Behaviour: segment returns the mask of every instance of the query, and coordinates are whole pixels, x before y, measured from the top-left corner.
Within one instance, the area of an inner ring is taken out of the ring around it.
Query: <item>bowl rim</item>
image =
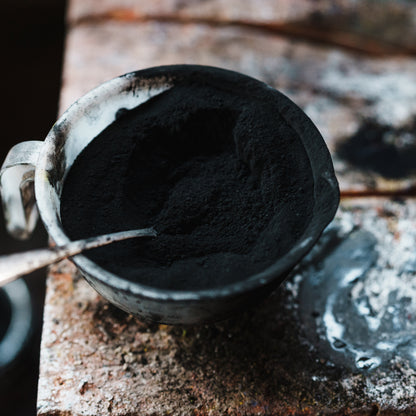
[[[169,83],[191,72],[207,71],[219,76],[229,74],[245,77],[265,86],[275,93],[284,104],[280,114],[294,129],[300,138],[309,159],[314,180],[314,205],[310,221],[302,235],[291,249],[266,269],[243,280],[214,288],[188,291],[157,288],[130,281],[106,270],[83,255],[74,256],[72,260],[79,269],[90,277],[115,290],[131,294],[135,296],[161,301],[188,302],[221,298],[241,295],[246,292],[272,283],[280,276],[286,275],[310,250],[319,238],[324,229],[334,217],[339,203],[339,189],[330,154],[320,133],[312,121],[298,106],[282,93],[264,83],[249,76],[237,72],[211,66],[182,64],[153,67],[128,73],[106,81],[84,95],[69,107],[58,120],[48,134],[41,151],[35,173],[35,192],[40,216],[49,235],[58,246],[70,241],[63,229],[57,214],[48,202],[52,194],[52,185],[47,172],[50,167],[50,156],[58,145],[54,131],[56,127],[63,124],[67,125],[75,113],[112,91],[116,92],[121,88],[130,88],[135,83],[151,82],[158,79],[165,83]],[[319,154],[319,160],[313,158],[313,154]]]

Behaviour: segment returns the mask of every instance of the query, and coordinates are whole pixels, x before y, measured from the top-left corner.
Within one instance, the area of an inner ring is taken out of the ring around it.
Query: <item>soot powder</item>
[[[286,253],[304,231],[312,212],[313,182],[310,165],[300,138],[281,114],[278,98],[264,84],[235,82],[221,83],[208,79],[196,81],[183,81],[132,110],[119,109],[115,121],[96,137],[77,157],[66,178],[61,199],[61,215],[64,228],[70,239],[80,239],[105,233],[153,226],[159,234],[155,239],[132,239],[90,251],[85,255],[104,268],[126,279],[154,287],[182,290],[209,289],[242,280],[262,271]]]

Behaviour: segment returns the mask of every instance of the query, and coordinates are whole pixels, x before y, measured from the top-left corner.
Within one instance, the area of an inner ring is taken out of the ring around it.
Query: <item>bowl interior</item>
[[[269,260],[243,278],[230,279],[206,286],[194,287],[188,290],[186,286],[170,287],[165,284],[152,284],[152,280],[135,281],[115,271],[100,267],[97,263],[84,256],[76,256],[73,261],[88,274],[117,287],[157,296],[162,292],[205,292],[218,295],[223,289],[240,291],[249,286],[264,284],[280,275],[285,275],[311,247],[334,215],[338,202],[338,189],[329,154],[319,133],[303,112],[287,98],[276,91],[269,89],[272,111],[269,118],[256,114],[251,123],[251,127],[262,131],[258,136],[279,128],[278,119],[292,128],[288,144],[269,147],[249,140],[252,131],[241,130],[241,115],[222,120],[224,110],[196,112],[184,122],[182,131],[167,128],[163,143],[156,143],[158,138],[152,138],[152,144],[163,146],[181,139],[184,130],[188,131],[197,124],[204,134],[201,143],[211,143],[208,147],[211,153],[215,147],[215,139],[219,134],[209,126],[220,125],[223,130],[230,130],[230,140],[235,144],[240,157],[253,173],[257,171],[263,196],[272,208],[272,215],[253,243],[258,253],[262,252]],[[57,244],[63,244],[69,239],[61,224],[61,197],[64,182],[76,158],[95,138],[124,112],[164,94],[182,82],[184,78],[212,79],[226,84],[237,76],[229,71],[191,66],[174,66],[132,73],[107,82],[80,99],[61,117],[49,134],[36,173],[35,187],[40,214],[50,235]],[[263,83],[249,79],[253,88],[268,89]],[[214,255],[208,265],[222,264]],[[252,257],[252,251],[237,254]],[[247,77],[238,74],[237,81],[241,77],[246,81]],[[214,274],[221,272],[214,267]],[[144,151],[140,147],[136,152]],[[180,226],[187,226],[186,221]]]

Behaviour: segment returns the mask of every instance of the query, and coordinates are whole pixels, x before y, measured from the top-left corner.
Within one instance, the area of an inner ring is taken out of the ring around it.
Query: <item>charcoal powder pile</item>
[[[177,290],[196,290],[213,288],[245,279],[264,270],[287,252],[307,227],[313,208],[313,181],[310,164],[300,137],[282,115],[282,109],[278,93],[250,78],[233,78],[229,75],[225,83],[209,77],[177,81],[173,87],[131,110],[119,109],[114,121],[85,148],[75,161],[65,181],[61,201],[61,215],[64,228],[70,238],[79,239],[110,232],[154,226],[159,234],[157,238],[128,240],[90,251],[86,256],[104,268],[126,279],[149,286]]]

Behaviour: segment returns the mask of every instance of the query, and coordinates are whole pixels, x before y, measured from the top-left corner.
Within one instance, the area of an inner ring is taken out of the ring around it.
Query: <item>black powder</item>
[[[93,140],[77,158],[65,181],[61,202],[61,215],[64,228],[70,238],[78,239],[110,232],[154,226],[159,234],[157,238],[129,240],[91,251],[86,255],[104,268],[126,279],[155,287],[183,290],[207,289],[242,280],[265,269],[286,253],[303,232],[309,220],[313,206],[313,182],[310,165],[300,138],[280,114],[279,95],[262,84],[254,81],[219,83],[209,79],[193,82],[183,80],[170,89],[132,110],[120,110],[115,121]]]

